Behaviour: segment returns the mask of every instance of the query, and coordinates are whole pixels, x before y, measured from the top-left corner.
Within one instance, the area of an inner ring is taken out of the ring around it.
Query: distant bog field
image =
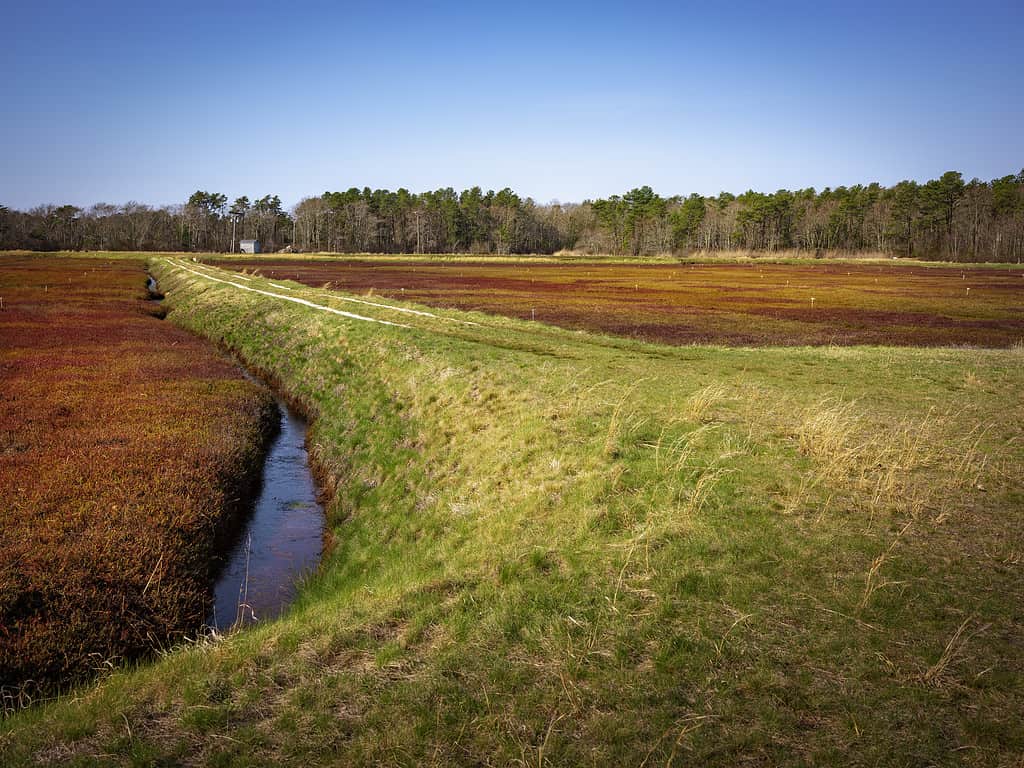
[[[305,260],[261,257],[250,259],[215,259],[212,264],[238,270],[256,270],[273,279],[291,279],[308,285],[410,300],[434,306],[480,311],[670,344],[721,344],[731,346],[870,345],[1008,347],[1024,339],[1024,272],[1018,268],[969,268],[890,264],[809,263],[805,264],[752,263],[636,264],[608,263],[453,262],[358,259]]]

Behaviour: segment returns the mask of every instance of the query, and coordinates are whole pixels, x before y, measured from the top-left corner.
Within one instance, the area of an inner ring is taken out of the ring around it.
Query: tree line
[[[0,205],[0,248],[37,250],[232,251],[240,239],[259,239],[264,251],[288,250],[351,253],[412,253],[547,254],[566,249],[588,254],[645,255],[737,250],[767,252],[794,249],[811,252],[875,252],[888,255],[959,261],[1020,261],[1024,255],[1024,171],[989,181],[967,180],[954,170],[928,182],[902,181],[888,188],[877,184],[778,192],[660,197],[648,185],[606,198],[570,204],[539,204],[507,188],[497,191],[440,189],[422,193],[352,188],[305,199],[286,212],[278,196],[240,197],[229,203],[226,194],[197,191],[182,205],[155,207],[133,202],[122,205],[99,204],[88,208],[48,205],[21,212]]]

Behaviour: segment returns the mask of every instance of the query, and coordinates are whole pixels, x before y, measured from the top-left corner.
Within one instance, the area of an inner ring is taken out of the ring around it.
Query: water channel
[[[264,465],[261,488],[253,510],[233,548],[226,555],[226,563],[215,584],[212,611],[206,622],[210,627],[220,630],[272,618],[280,614],[293,598],[299,580],[317,567],[322,553],[324,517],[310,470],[305,443],[306,423],[279,400],[282,427],[270,446]]]
[[[277,400],[281,428],[270,444],[264,463],[260,489],[254,504],[231,548],[223,554],[223,563],[213,587],[213,603],[205,624],[219,631],[274,618],[282,612],[295,596],[298,582],[317,567],[323,549],[324,513],[318,498],[305,445],[307,424],[282,401]],[[163,298],[154,279],[148,275],[147,285],[151,298],[158,301]]]

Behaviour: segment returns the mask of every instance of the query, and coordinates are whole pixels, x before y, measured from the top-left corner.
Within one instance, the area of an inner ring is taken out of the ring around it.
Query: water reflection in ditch
[[[239,536],[230,550],[224,554],[224,564],[214,585],[212,610],[206,621],[208,626],[219,631],[273,618],[280,614],[294,598],[298,582],[317,567],[322,553],[324,525],[324,511],[318,500],[305,446],[307,424],[282,402],[277,400],[281,428],[269,447],[264,463],[260,492]],[[152,275],[147,274],[147,289],[152,300],[160,303],[164,297]],[[242,373],[251,380],[256,381],[243,368]]]
[[[227,556],[227,562],[214,587],[213,609],[206,623],[211,627],[220,630],[272,618],[280,614],[294,596],[297,581],[316,568],[322,553],[324,517],[310,470],[305,445],[306,423],[279,401],[278,406],[281,416],[281,430],[270,446],[265,463],[261,488],[253,510],[237,542]]]

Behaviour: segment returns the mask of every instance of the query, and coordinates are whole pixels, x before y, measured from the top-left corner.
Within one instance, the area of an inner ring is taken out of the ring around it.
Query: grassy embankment
[[[202,626],[214,542],[249,478],[276,413],[268,393],[243,379],[240,370],[209,344],[154,316],[162,310],[147,299],[145,262],[6,255],[0,261],[0,490],[0,683],[5,711],[130,656],[173,644]]]
[[[321,290],[240,278],[188,263],[189,268],[248,287],[410,325],[404,328],[359,321],[207,280],[162,260],[154,265],[176,321],[223,344],[276,378],[312,414],[311,449],[337,491],[328,512],[335,545],[286,618],[213,644],[181,650],[152,666],[113,675],[71,699],[20,714],[0,725],[0,754],[6,762],[176,761],[215,764],[683,764],[1017,764],[1024,751],[1023,519],[1022,349],[802,348],[778,349],[673,348],[567,331],[517,320],[439,310],[435,319],[350,302]]]

